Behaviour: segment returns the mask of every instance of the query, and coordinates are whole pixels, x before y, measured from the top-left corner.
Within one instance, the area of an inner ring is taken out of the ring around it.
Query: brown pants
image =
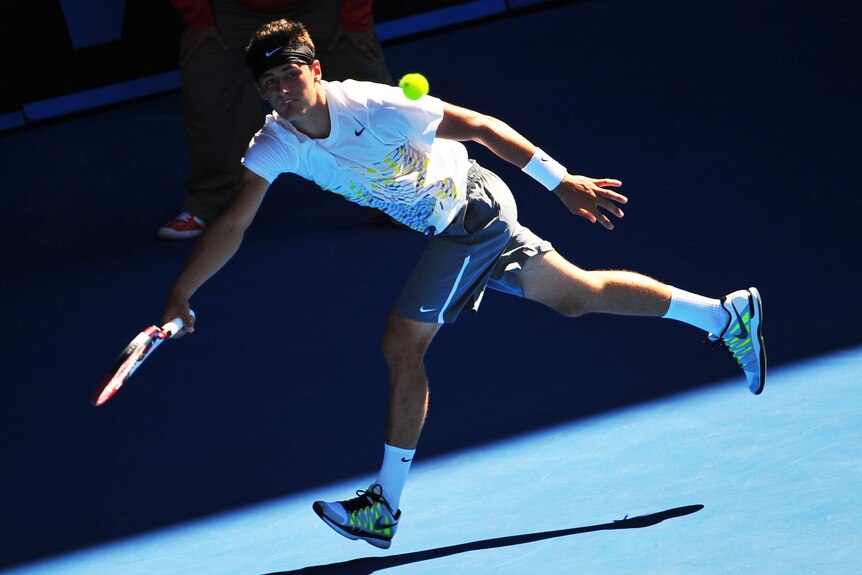
[[[338,25],[339,0],[312,0],[279,12],[253,12],[236,0],[212,0],[217,26],[230,49],[224,50],[212,41],[202,46],[182,66],[182,100],[189,165],[186,187],[186,195],[182,210],[208,221],[218,215],[226,208],[240,180],[241,168],[240,161],[252,137],[262,125],[264,115],[268,112],[254,85],[254,81],[244,59],[244,48],[259,26],[273,20],[285,18],[302,22],[308,29],[315,44],[317,57],[321,62],[323,77],[328,80],[358,79],[392,84],[392,79],[383,59],[373,62],[356,52],[346,40],[341,40],[334,48],[328,49]]]

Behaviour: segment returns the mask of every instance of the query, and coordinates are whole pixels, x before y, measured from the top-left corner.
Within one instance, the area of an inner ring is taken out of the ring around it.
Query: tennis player
[[[630,271],[587,271],[569,262],[541,237],[519,224],[513,195],[502,179],[470,159],[462,141],[477,142],[553,191],[572,213],[613,230],[611,217],[622,218],[626,198],[615,190],[621,182],[570,174],[566,168],[500,120],[428,96],[409,101],[398,87],[357,81],[326,82],[311,39],[302,24],[281,19],[259,28],[246,48],[246,57],[262,96],[274,109],[253,139],[243,159],[243,180],[228,210],[205,229],[171,289],[163,319],[180,316],[192,332],[195,319],[189,315],[189,301],[195,292],[235,254],[271,183],[282,173],[295,173],[351,201],[379,209],[406,226],[428,236],[428,244],[393,304],[381,342],[390,377],[388,421],[382,466],[376,479],[355,497],[342,501],[314,503],[314,510],[333,529],[349,539],[362,539],[377,547],[388,548],[401,518],[399,503],[426,415],[429,392],[423,358],[440,326],[454,322],[462,311],[476,311],[486,288],[537,301],[570,318],[594,312],[675,319],[704,330],[709,340],[728,349],[742,368],[750,391],[759,395],[766,381],[766,361],[763,341],[761,297],[755,288],[738,290],[719,299],[693,294]]]

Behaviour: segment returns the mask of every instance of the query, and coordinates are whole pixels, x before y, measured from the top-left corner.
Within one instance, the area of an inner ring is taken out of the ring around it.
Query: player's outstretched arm
[[[171,288],[166,306],[162,315],[163,322],[178,316],[182,318],[185,328],[175,338],[187,332],[193,332],[195,319],[190,313],[189,299],[205,282],[222,268],[235,254],[242,242],[245,232],[254,219],[269,186],[267,181],[244,167],[240,189],[225,212],[206,227],[197,241],[189,258]]]
[[[463,141],[473,141],[483,145],[499,157],[523,169],[534,162],[534,157],[541,154],[537,147],[510,126],[498,119],[464,108],[444,103],[444,117],[437,129],[437,136],[442,138]],[[621,182],[614,179],[596,179],[578,175],[563,174],[564,170],[560,165],[561,173],[554,182],[560,181],[553,190],[570,211],[593,222],[598,222],[608,229],[613,229],[613,225],[605,212],[621,218],[624,214],[617,204],[624,204],[628,201],[625,196],[607,188],[620,186]]]

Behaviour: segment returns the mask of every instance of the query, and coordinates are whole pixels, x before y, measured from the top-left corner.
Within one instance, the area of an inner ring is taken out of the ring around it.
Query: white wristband
[[[549,190],[555,189],[560,183],[567,173],[566,168],[549,156],[538,147],[527,165],[522,168],[522,171],[536,180]]]

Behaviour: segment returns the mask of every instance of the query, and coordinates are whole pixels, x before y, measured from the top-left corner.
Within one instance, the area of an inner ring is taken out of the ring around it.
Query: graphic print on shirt
[[[405,143],[395,149],[381,161],[372,163],[368,166],[350,166],[343,183],[329,190],[352,202],[378,209],[407,226],[423,233],[427,231],[428,222],[432,215],[439,215],[456,201],[458,196],[454,180],[447,177],[428,183],[428,171],[429,159],[425,154]]]

